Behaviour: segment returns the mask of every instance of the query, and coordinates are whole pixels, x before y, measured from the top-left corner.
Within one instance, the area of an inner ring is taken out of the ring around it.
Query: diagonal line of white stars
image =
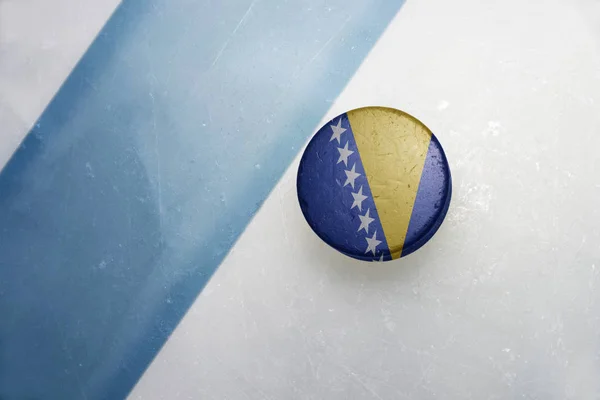
[[[330,125],[332,132],[331,141],[337,140],[339,146],[342,142],[342,134],[348,130],[342,127],[342,118],[340,117],[335,125]],[[350,185],[353,190],[355,189],[355,180],[363,174],[356,172],[356,163],[354,163],[350,169],[345,169],[346,180],[343,186]],[[348,149],[349,141],[346,141],[344,147],[337,147],[339,154],[339,158],[336,164],[343,163],[346,168],[348,167],[348,159],[355,152]],[[357,232],[364,230],[367,235],[369,234],[369,226],[375,219],[370,216],[370,210],[368,207],[363,216],[359,212],[360,225]],[[357,192],[352,191],[353,201],[351,210],[356,207],[362,213],[362,203],[369,197],[363,194],[363,186],[361,185]],[[375,231],[372,237],[364,237],[368,244],[364,254],[371,252],[373,256],[377,256],[377,246],[383,242],[377,239],[377,231]],[[383,261],[383,252],[379,259],[374,261]]]

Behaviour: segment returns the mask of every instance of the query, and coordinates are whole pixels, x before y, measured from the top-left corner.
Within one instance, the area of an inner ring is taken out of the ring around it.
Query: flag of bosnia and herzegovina
[[[399,110],[380,107],[367,107],[350,111],[335,118],[323,126],[308,144],[300,163],[297,183],[298,195],[302,211],[309,224],[321,239],[344,254],[362,260],[385,261],[402,257],[418,249],[430,239],[440,226],[447,212],[451,196],[451,177],[447,159],[439,142],[427,127],[417,119]]]

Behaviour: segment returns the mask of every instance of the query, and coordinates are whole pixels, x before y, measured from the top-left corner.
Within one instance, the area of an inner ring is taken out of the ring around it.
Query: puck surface
[[[311,139],[301,159],[297,180],[298,197],[301,209],[309,225],[318,236],[332,247],[351,257],[367,261],[387,261],[408,255],[424,245],[437,231],[447,212],[450,202],[452,189],[450,169],[444,152],[438,140],[423,123],[406,113],[396,109],[381,107],[366,107],[349,111],[329,121]]]

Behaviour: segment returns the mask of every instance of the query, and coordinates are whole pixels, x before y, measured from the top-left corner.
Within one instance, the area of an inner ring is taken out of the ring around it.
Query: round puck
[[[423,246],[438,230],[448,210],[452,189],[450,169],[442,147],[433,133],[421,122],[407,113],[395,109],[382,107],[367,107],[349,111],[331,120],[320,129],[310,141],[301,159],[297,180],[298,197],[302,211],[309,225],[318,236],[332,247],[351,257],[368,261],[386,261],[406,256]]]

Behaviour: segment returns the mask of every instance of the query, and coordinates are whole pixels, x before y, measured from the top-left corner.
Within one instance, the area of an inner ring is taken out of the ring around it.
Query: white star
[[[370,250],[375,257],[376,250],[376,247],[382,242],[376,239],[376,230],[372,238],[368,238],[368,237],[365,238],[368,244],[368,246],[365,252],[366,255]]]
[[[376,259],[370,261],[375,262],[383,262],[384,260],[383,261],[384,254],[382,253],[380,258],[379,259],[379,260]]]
[[[357,193],[352,192],[351,194],[352,194],[354,200],[351,209],[355,208],[353,207],[358,207],[360,212],[361,210],[362,212],[362,202],[369,196],[363,195],[362,190],[362,185]]]
[[[348,141],[343,148],[338,148],[338,150],[340,154],[340,156],[337,163],[338,164],[343,161],[346,167],[347,165],[348,157],[355,152],[348,149]]]
[[[342,118],[341,117],[338,121],[337,125],[330,125],[333,131],[333,134],[330,140],[330,142],[334,140],[335,139],[337,139],[339,145],[340,143],[341,145],[341,134],[345,132],[347,129],[341,127],[341,122]]]
[[[355,169],[356,164],[355,163],[350,171],[346,170],[345,171],[347,178],[344,184],[344,187],[349,184],[350,184],[353,189],[354,189],[354,182],[357,177],[361,175],[361,174],[356,172]]]
[[[364,216],[359,214],[359,218],[361,222],[360,227],[359,227],[357,232],[360,232],[362,228],[363,228],[368,235],[368,228],[370,224],[375,220],[369,216],[370,210],[371,209],[367,209],[366,213]]]

